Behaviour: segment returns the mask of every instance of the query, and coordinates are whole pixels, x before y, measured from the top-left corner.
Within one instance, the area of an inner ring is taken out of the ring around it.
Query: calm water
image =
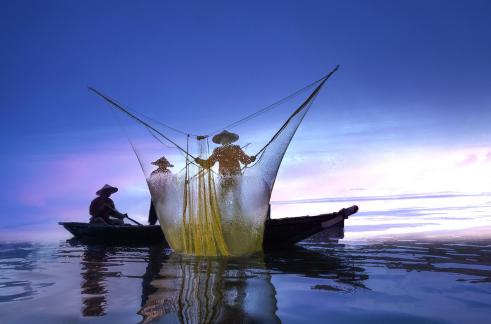
[[[287,252],[269,252],[254,257],[225,259],[184,257],[158,246],[133,248],[89,246],[63,241],[57,244],[0,244],[0,323],[58,323],[89,322],[136,323],[140,322],[187,323],[221,322],[260,323],[354,323],[487,323],[491,314],[491,241],[457,242],[433,241],[351,242],[347,243],[327,242],[317,239],[302,244]]]

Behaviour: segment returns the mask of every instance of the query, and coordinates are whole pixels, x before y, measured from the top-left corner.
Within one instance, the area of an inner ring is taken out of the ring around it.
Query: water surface
[[[160,246],[144,247],[113,247],[81,245],[73,241],[62,241],[56,244],[17,243],[0,245],[0,323],[126,322],[198,323],[211,322],[278,323],[354,323],[486,323],[491,309],[491,240],[457,241],[396,240],[381,242],[328,242],[319,238],[304,242],[292,250],[271,252],[245,258],[201,258],[178,255]]]

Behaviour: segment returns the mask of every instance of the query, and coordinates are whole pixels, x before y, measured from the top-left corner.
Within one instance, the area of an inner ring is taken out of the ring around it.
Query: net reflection
[[[387,281],[380,280],[380,270],[393,274],[403,271],[419,273],[424,277],[431,272],[450,283],[477,286],[491,282],[491,242],[406,241],[351,243],[340,243],[318,237],[319,240],[308,240],[293,248],[281,251],[268,251],[254,257],[226,258],[186,256],[172,252],[162,246],[142,247],[110,247],[77,245],[73,248],[61,247],[57,255],[65,260],[71,255],[80,264],[82,303],[81,312],[83,316],[101,316],[117,312],[119,306],[108,306],[110,299],[118,300],[124,295],[127,302],[125,310],[134,315],[139,314],[143,323],[156,321],[185,323],[226,322],[279,322],[277,310],[297,303],[294,296],[299,292],[312,291],[312,298],[318,298],[314,291],[322,290],[331,297],[338,298],[347,292],[364,291],[358,296],[370,296],[371,292],[383,292]]]
[[[142,322],[146,323],[159,318],[168,318],[173,322],[188,323],[261,322],[276,323],[280,322],[276,314],[276,292],[274,287],[271,283],[271,277],[266,269],[262,256],[247,258],[203,258],[172,254],[159,271],[159,278],[152,281],[151,285],[157,290],[147,297],[143,306],[138,312],[143,318]]]

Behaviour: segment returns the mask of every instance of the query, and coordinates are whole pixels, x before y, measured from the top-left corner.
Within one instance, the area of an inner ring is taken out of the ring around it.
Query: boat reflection
[[[112,286],[108,288],[108,280],[112,278],[137,280],[141,281],[141,294],[130,307],[140,316],[143,324],[154,320],[185,323],[222,322],[280,322],[277,313],[277,289],[282,292],[296,276],[308,278],[306,289],[323,290],[330,294],[350,292],[357,290],[380,290],[376,280],[370,280],[371,274],[378,273],[379,269],[442,273],[443,278],[455,277],[459,282],[480,283],[491,283],[491,261],[489,257],[491,250],[490,242],[472,243],[438,242],[434,241],[401,241],[355,244],[341,244],[331,240],[316,241],[310,240],[290,249],[281,251],[268,251],[263,254],[245,258],[216,258],[192,257],[174,253],[162,246],[131,248],[95,246],[83,245],[80,259],[82,280],[81,287],[83,316],[102,316],[107,314],[108,299],[116,296]],[[117,289],[128,289],[125,293],[131,295],[130,289],[118,285]]]
[[[194,257],[177,254],[173,254],[162,264],[158,275],[148,270],[143,277],[147,279],[154,277],[155,279],[145,285],[143,291],[155,291],[142,297],[142,308],[137,312],[143,317],[142,322],[146,323],[159,318],[182,323],[233,322],[281,322],[276,314],[277,309],[276,290],[271,281],[272,276],[282,274],[291,274],[320,279],[318,284],[311,288],[336,291],[344,290],[367,289],[363,283],[368,277],[363,268],[353,263],[351,258],[341,258],[335,255],[328,255],[300,247],[295,247],[284,251],[268,251],[263,254],[244,258],[214,258]],[[146,270],[155,269],[156,263],[151,265],[152,257]],[[326,285],[326,279],[332,280],[333,285]]]
[[[167,261],[171,252],[167,246],[163,245],[156,245],[148,247],[148,254],[147,265],[144,273],[142,277],[142,281],[141,306],[142,307],[147,303],[148,297],[156,292],[159,289],[152,284],[153,281],[159,278],[159,273],[163,263]]]
[[[451,242],[448,240],[418,241],[420,240],[396,240],[391,241],[372,242],[369,244],[345,248],[344,251],[350,254],[355,262],[364,264],[368,267],[385,267],[388,269],[393,269],[422,272],[431,272],[436,273],[458,275],[458,281],[466,281],[470,283],[491,283],[491,240],[466,241],[458,240]],[[334,249],[335,253],[342,257],[343,249]]]
[[[138,251],[139,259],[146,262],[145,272],[141,277],[141,307],[137,313],[142,316],[142,324],[159,318],[173,322],[187,323],[224,322],[236,321],[243,322],[281,322],[276,314],[277,309],[276,290],[271,281],[272,276],[284,273],[323,279],[329,278],[354,288],[365,288],[362,282],[369,278],[361,267],[355,266],[348,260],[299,247],[283,251],[271,251],[258,255],[245,258],[217,258],[195,257],[172,253],[163,246],[153,246],[134,250],[126,248],[84,245],[81,260],[81,293],[83,297],[81,311],[83,316],[103,316],[107,314],[107,300],[111,295],[106,282],[111,278],[126,277],[118,271],[110,271],[113,267],[122,265],[131,258],[130,254]],[[313,289],[341,290],[325,285],[318,285]]]
[[[286,251],[271,251],[265,254],[266,267],[277,274],[292,274],[312,278],[318,278],[320,283],[312,287],[314,289],[319,289],[337,291],[352,291],[356,289],[368,289],[364,282],[370,278],[363,267],[361,262],[355,262],[352,256],[348,254],[341,256],[333,252],[324,249],[320,251],[311,250],[309,247],[296,246],[291,249]]]

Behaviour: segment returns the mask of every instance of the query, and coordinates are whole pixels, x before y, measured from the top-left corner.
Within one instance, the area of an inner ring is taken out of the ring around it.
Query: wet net
[[[147,180],[154,208],[167,241],[176,252],[201,256],[234,256],[251,254],[262,250],[265,221],[268,214],[270,198],[281,161],[296,131],[325,82],[336,71],[337,67],[327,75],[291,95],[236,122],[204,135],[191,134],[169,126],[148,116],[131,111],[114,100],[91,88],[95,92],[106,100],[111,106],[124,113],[129,119],[138,122],[124,127]],[[272,118],[258,122],[258,117],[268,115]]]

